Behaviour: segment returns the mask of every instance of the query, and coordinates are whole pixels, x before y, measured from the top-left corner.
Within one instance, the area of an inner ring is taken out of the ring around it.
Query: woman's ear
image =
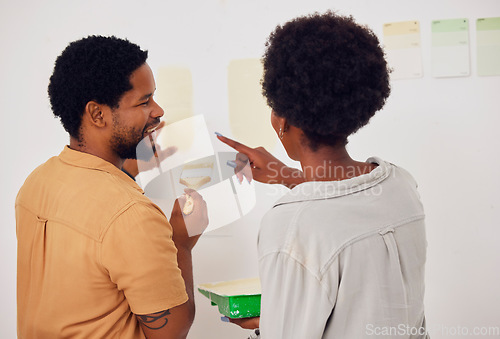
[[[283,117],[282,120],[283,118],[283,131],[286,132],[289,130],[290,126],[288,123],[287,119]]]

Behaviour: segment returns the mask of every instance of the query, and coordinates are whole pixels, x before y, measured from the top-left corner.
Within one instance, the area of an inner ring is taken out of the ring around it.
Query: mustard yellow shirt
[[[20,190],[16,200],[16,222],[18,245],[17,304],[18,306],[18,338],[145,338],[134,314],[148,314],[171,308],[184,303],[188,299],[181,273],[177,263],[177,251],[172,240],[172,228],[162,211],[148,199],[140,187],[118,168],[101,158],[65,147],[59,156],[50,159],[32,172]]]

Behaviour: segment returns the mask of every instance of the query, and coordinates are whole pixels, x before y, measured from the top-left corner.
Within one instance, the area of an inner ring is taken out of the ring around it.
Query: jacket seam
[[[71,229],[76,232],[93,240],[97,242],[99,242],[99,238],[97,236],[97,238],[93,235],[79,228],[72,226],[71,224],[64,220],[56,217],[50,217],[50,218],[44,215],[35,212],[21,202],[19,202],[15,204],[16,207],[20,207],[26,210],[31,213],[31,214],[44,219],[61,224]]]
[[[343,243],[331,256],[329,260],[325,264],[319,271],[320,276],[323,276],[329,268],[332,263],[339,255],[344,249],[352,245],[357,242],[361,241],[378,233],[389,228],[395,229],[406,225],[417,220],[421,220],[425,218],[425,214],[418,214],[398,221],[384,226],[371,231],[352,238]]]
[[[98,252],[98,256],[97,260],[102,269],[107,273],[109,273],[106,268],[102,261],[102,245],[105,237],[109,229],[113,226],[114,222],[128,210],[132,207],[136,205],[141,205],[148,206],[153,208],[157,211],[164,215],[161,211],[160,211],[153,205],[148,204],[144,202],[132,200],[114,214],[112,218],[108,222],[101,232],[99,239]]]
[[[292,260],[308,273],[316,280],[321,287],[322,290],[326,295],[328,299],[332,306],[332,307],[336,304],[332,300],[330,296],[323,283],[323,279],[312,271],[299,260],[290,253],[282,250],[275,250],[277,251],[270,252],[263,256],[259,258],[259,262],[260,261],[269,256],[275,254],[279,256],[279,255],[283,255],[291,259]]]

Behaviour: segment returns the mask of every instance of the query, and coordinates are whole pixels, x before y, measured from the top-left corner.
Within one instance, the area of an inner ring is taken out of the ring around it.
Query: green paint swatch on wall
[[[490,18],[480,18],[476,20],[477,43],[477,71],[479,76],[485,76],[500,75],[500,17],[492,17]]]
[[[432,63],[431,72],[433,77],[453,77],[466,76],[470,75],[470,60],[469,37],[469,24],[468,19],[461,18],[459,19],[436,20],[432,21]]]

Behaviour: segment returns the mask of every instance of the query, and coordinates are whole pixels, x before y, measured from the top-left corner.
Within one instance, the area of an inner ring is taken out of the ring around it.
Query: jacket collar
[[[371,157],[366,162],[379,164],[378,166],[369,173],[363,175],[340,181],[316,181],[306,182],[298,185],[291,190],[275,203],[273,207],[290,203],[315,200],[321,200],[343,196],[353,194],[370,188],[385,180],[390,175],[393,170],[393,165],[376,157]]]
[[[115,166],[109,162],[103,159],[91,154],[71,149],[69,146],[65,146],[63,150],[59,156],[60,160],[70,165],[78,167],[101,171],[105,172],[117,177],[137,190],[143,194],[144,192],[137,183],[133,180],[120,169]]]

